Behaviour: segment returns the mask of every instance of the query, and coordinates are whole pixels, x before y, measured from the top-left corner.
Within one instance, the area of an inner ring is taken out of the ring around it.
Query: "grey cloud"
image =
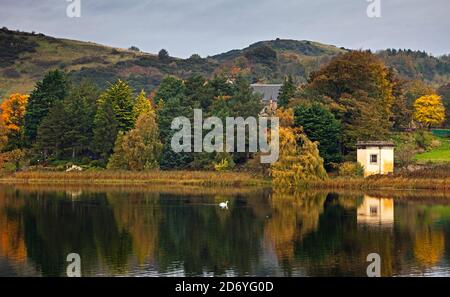
[[[183,57],[196,53],[206,56],[237,48],[242,48],[255,41],[278,38],[307,39],[349,48],[409,48],[423,50],[436,54],[444,54],[449,52],[450,40],[448,33],[450,26],[450,0],[382,0],[382,17],[378,19],[371,19],[366,16],[366,8],[369,3],[365,0],[168,0],[82,0],[82,17],[78,19],[70,19],[64,14],[68,2],[64,0],[0,0],[0,26],[27,31],[34,31],[55,36],[96,42],[119,47],[127,47],[135,45],[148,52],[155,52],[164,47],[173,55]]]

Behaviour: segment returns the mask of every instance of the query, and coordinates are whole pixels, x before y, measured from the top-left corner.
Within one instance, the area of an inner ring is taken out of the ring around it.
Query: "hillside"
[[[136,90],[143,89],[150,92],[157,87],[164,76],[169,75],[185,78],[193,74],[199,74],[209,77],[220,73],[231,75],[242,73],[255,82],[281,82],[285,75],[291,74],[298,83],[305,82],[311,73],[335,56],[348,50],[311,41],[282,40],[262,41],[240,50],[234,50],[205,58],[194,55],[187,59],[166,57],[130,50],[115,48],[92,43],[51,37],[40,34],[13,31],[3,28],[0,32],[0,96],[14,92],[30,92],[36,81],[40,80],[48,70],[58,68],[66,71],[76,82],[86,78],[94,81],[98,86],[103,87],[119,78],[127,80]],[[397,69],[400,74],[406,78],[422,79],[439,86],[450,82],[450,56],[437,58],[421,52],[385,50],[377,54],[389,65]]]

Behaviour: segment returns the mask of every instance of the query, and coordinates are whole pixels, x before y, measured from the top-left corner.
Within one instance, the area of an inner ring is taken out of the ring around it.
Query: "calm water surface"
[[[132,275],[145,276],[365,276],[367,265],[366,258],[369,253],[380,253],[383,276],[427,275],[450,276],[450,197],[416,193],[411,197],[395,198],[385,194],[369,195],[362,193],[299,193],[295,195],[281,194],[268,190],[227,195],[227,190],[219,190],[214,193],[195,191],[143,190],[23,187],[0,186],[0,276],[65,276],[67,264],[66,258],[69,253],[78,253],[81,257],[82,275],[87,276]],[[228,210],[219,209],[218,202],[230,200]]]

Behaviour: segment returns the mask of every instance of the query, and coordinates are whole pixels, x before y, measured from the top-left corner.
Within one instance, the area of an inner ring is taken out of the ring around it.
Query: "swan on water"
[[[230,201],[225,201],[227,202],[222,202],[219,204],[220,208],[224,209],[228,209],[228,202]]]

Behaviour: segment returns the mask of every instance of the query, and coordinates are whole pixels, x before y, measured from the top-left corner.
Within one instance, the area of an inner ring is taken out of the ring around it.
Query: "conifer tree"
[[[68,115],[67,114],[63,103],[58,101],[54,105],[50,110],[47,115],[42,121],[38,128],[36,142],[35,146],[39,153],[43,158],[45,160],[50,157],[59,158],[61,157],[69,139],[65,132],[69,129]]]
[[[93,145],[92,150],[105,162],[109,157],[113,150],[114,146],[119,130],[119,123],[116,118],[113,107],[113,103],[111,98],[105,98],[105,100],[98,106],[94,121],[93,134]]]
[[[109,100],[113,109],[118,125],[119,130],[126,132],[134,127],[134,123],[135,121],[133,113],[133,109],[135,101],[133,100],[132,90],[127,83],[119,79],[116,83],[112,85],[100,96],[99,101],[99,105],[102,105],[105,101]]]
[[[54,105],[56,102],[61,101],[66,97],[68,90],[68,84],[66,80],[65,74],[57,70],[48,72],[43,80],[37,83],[35,88],[32,92],[28,101],[27,110],[25,116],[25,133],[29,146],[36,138],[38,128],[41,122],[47,115],[49,111]]]
[[[340,122],[336,120],[333,114],[321,104],[317,103],[314,103],[310,105],[302,104],[304,105],[298,105],[295,109],[295,118],[294,122],[296,127],[302,127],[304,132],[311,141],[318,141],[320,154],[324,159],[325,162],[328,166],[331,163],[338,163],[342,160],[341,149],[342,130]]]
[[[289,75],[284,81],[279,93],[277,105],[279,107],[287,107],[289,103],[289,100],[295,96],[296,88],[295,83],[294,85],[293,79],[291,75]]]

